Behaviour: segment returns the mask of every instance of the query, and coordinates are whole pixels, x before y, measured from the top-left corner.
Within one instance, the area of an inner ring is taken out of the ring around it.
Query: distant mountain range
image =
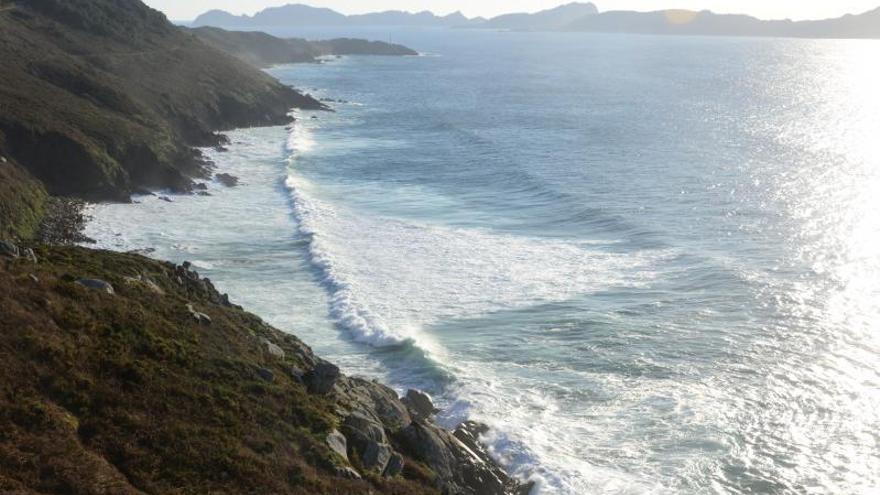
[[[392,11],[355,15],[345,15],[330,9],[294,4],[266,9],[252,16],[236,16],[224,11],[214,10],[201,15],[193,21],[193,26],[211,26],[231,29],[248,29],[282,27],[353,27],[378,26],[444,27],[528,31],[569,31],[650,34],[792,37],[813,38],[880,38],[880,8],[862,14],[818,21],[762,20],[746,15],[718,14],[708,11],[674,10],[660,10],[651,12],[613,11],[600,13],[594,3],[572,3],[534,13],[507,14],[489,19],[477,18],[469,19],[459,12],[442,17],[426,11],[417,13]]]
[[[412,13],[400,11],[389,11],[357,15],[345,15],[327,8],[317,8],[299,4],[291,4],[283,6],[268,8],[252,16],[236,16],[221,10],[208,11],[195,19],[192,23],[193,27],[211,26],[225,28],[311,27],[386,26],[449,27],[466,26],[470,24],[484,22],[486,19],[469,19],[459,12],[441,17],[427,11]]]

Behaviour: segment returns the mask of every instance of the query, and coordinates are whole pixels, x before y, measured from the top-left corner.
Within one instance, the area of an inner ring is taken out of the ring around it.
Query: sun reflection
[[[816,190],[821,194],[819,206],[827,210],[827,221],[816,224],[828,230],[815,232],[819,240],[805,247],[817,270],[827,270],[840,289],[831,293],[828,303],[828,316],[838,323],[847,325],[853,330],[870,331],[880,323],[880,90],[880,69],[875,62],[879,46],[869,42],[840,42],[835,62],[828,67],[827,73],[831,75],[823,89],[827,101],[822,112],[827,124],[823,136],[814,146],[821,146],[840,158],[827,165],[835,168],[814,178]]]
[[[687,24],[691,22],[696,18],[698,14],[696,11],[677,9],[671,9],[664,12],[667,22],[671,24],[678,25]]]
[[[880,90],[880,70],[875,62],[880,52],[880,44],[862,41],[816,42],[816,50],[804,64],[809,75],[796,96],[808,109],[807,114],[793,115],[779,121],[782,146],[799,151],[790,155],[794,161],[777,183],[778,192],[793,223],[792,245],[798,261],[811,269],[790,292],[788,313],[806,329],[804,336],[814,341],[799,344],[807,349],[801,372],[824,390],[834,391],[838,404],[828,406],[843,418],[833,432],[820,429],[822,418],[806,411],[787,426],[792,439],[807,432],[812,443],[825,444],[824,455],[837,466],[847,465],[845,487],[858,487],[880,466],[880,458],[863,454],[876,450],[876,438],[871,434],[880,422],[877,406],[880,402],[880,335],[876,334],[880,326]],[[811,462],[805,452],[800,462]],[[827,486],[835,486],[835,480],[827,479]]]

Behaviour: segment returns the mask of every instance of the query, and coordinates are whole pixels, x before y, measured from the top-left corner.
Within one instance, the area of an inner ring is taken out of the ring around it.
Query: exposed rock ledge
[[[486,428],[469,422],[450,432],[432,423],[434,408],[429,396],[411,390],[403,400],[391,389],[377,382],[346,376],[294,336],[280,332],[235,305],[186,264],[177,266],[134,255],[70,247],[22,246],[2,242],[0,248],[0,374],[5,377],[0,389],[0,491],[22,493],[216,493],[526,495],[531,487],[507,476],[478,440]]]

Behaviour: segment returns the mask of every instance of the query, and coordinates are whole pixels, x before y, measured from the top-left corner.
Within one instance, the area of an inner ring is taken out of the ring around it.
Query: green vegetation
[[[202,282],[181,278],[179,267],[132,255],[73,248],[36,247],[39,265],[22,259],[0,262],[0,374],[5,378],[0,385],[0,492],[21,490],[27,493],[212,493],[363,494],[372,491],[400,494],[434,494],[431,471],[410,459],[402,475],[390,479],[371,475],[362,480],[343,479],[333,473],[345,461],[330,451],[323,439],[340,421],[335,404],[325,396],[309,394],[292,370],[305,369],[314,356],[300,340],[267,326],[260,319],[233,306],[217,303],[217,294]],[[111,283],[116,294],[87,289],[75,282],[80,278],[97,278]],[[266,353],[262,338],[274,342],[286,352],[283,359]],[[188,311],[187,303],[211,317],[211,325],[199,324]],[[272,379],[260,375],[270,371]]]
[[[33,237],[36,233],[45,210],[48,196],[41,183],[33,178],[29,173],[5,156],[3,143],[5,138],[0,131],[0,239],[21,238],[27,239]]]

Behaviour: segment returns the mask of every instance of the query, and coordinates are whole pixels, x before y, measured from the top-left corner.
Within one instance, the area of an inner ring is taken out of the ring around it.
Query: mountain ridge
[[[192,28],[210,26],[231,29],[280,27],[344,27],[367,26],[417,26],[426,27],[431,26],[454,27],[472,22],[460,12],[455,12],[445,16],[438,16],[428,11],[410,12],[391,10],[362,14],[346,15],[327,8],[313,7],[302,4],[286,4],[288,5],[267,8],[256,13],[252,16],[244,15],[237,16],[225,11],[216,9],[208,11],[196,17],[191,24]]]
[[[880,8],[857,14],[848,14],[837,18],[798,21],[786,20],[764,20],[744,14],[720,14],[705,10],[663,9],[645,12],[620,10],[600,12],[593,3],[575,2],[532,13],[517,13],[505,14],[488,19],[469,19],[459,12],[442,17],[426,11],[416,13],[392,11],[347,16],[331,9],[310,7],[302,4],[291,4],[264,10],[252,16],[236,16],[223,11],[213,10],[199,16],[193,22],[194,26],[211,26],[223,28],[252,29],[278,27],[333,26],[340,27],[387,26],[469,28],[526,31],[602,32],[607,33],[776,37],[813,38],[880,38]]]

